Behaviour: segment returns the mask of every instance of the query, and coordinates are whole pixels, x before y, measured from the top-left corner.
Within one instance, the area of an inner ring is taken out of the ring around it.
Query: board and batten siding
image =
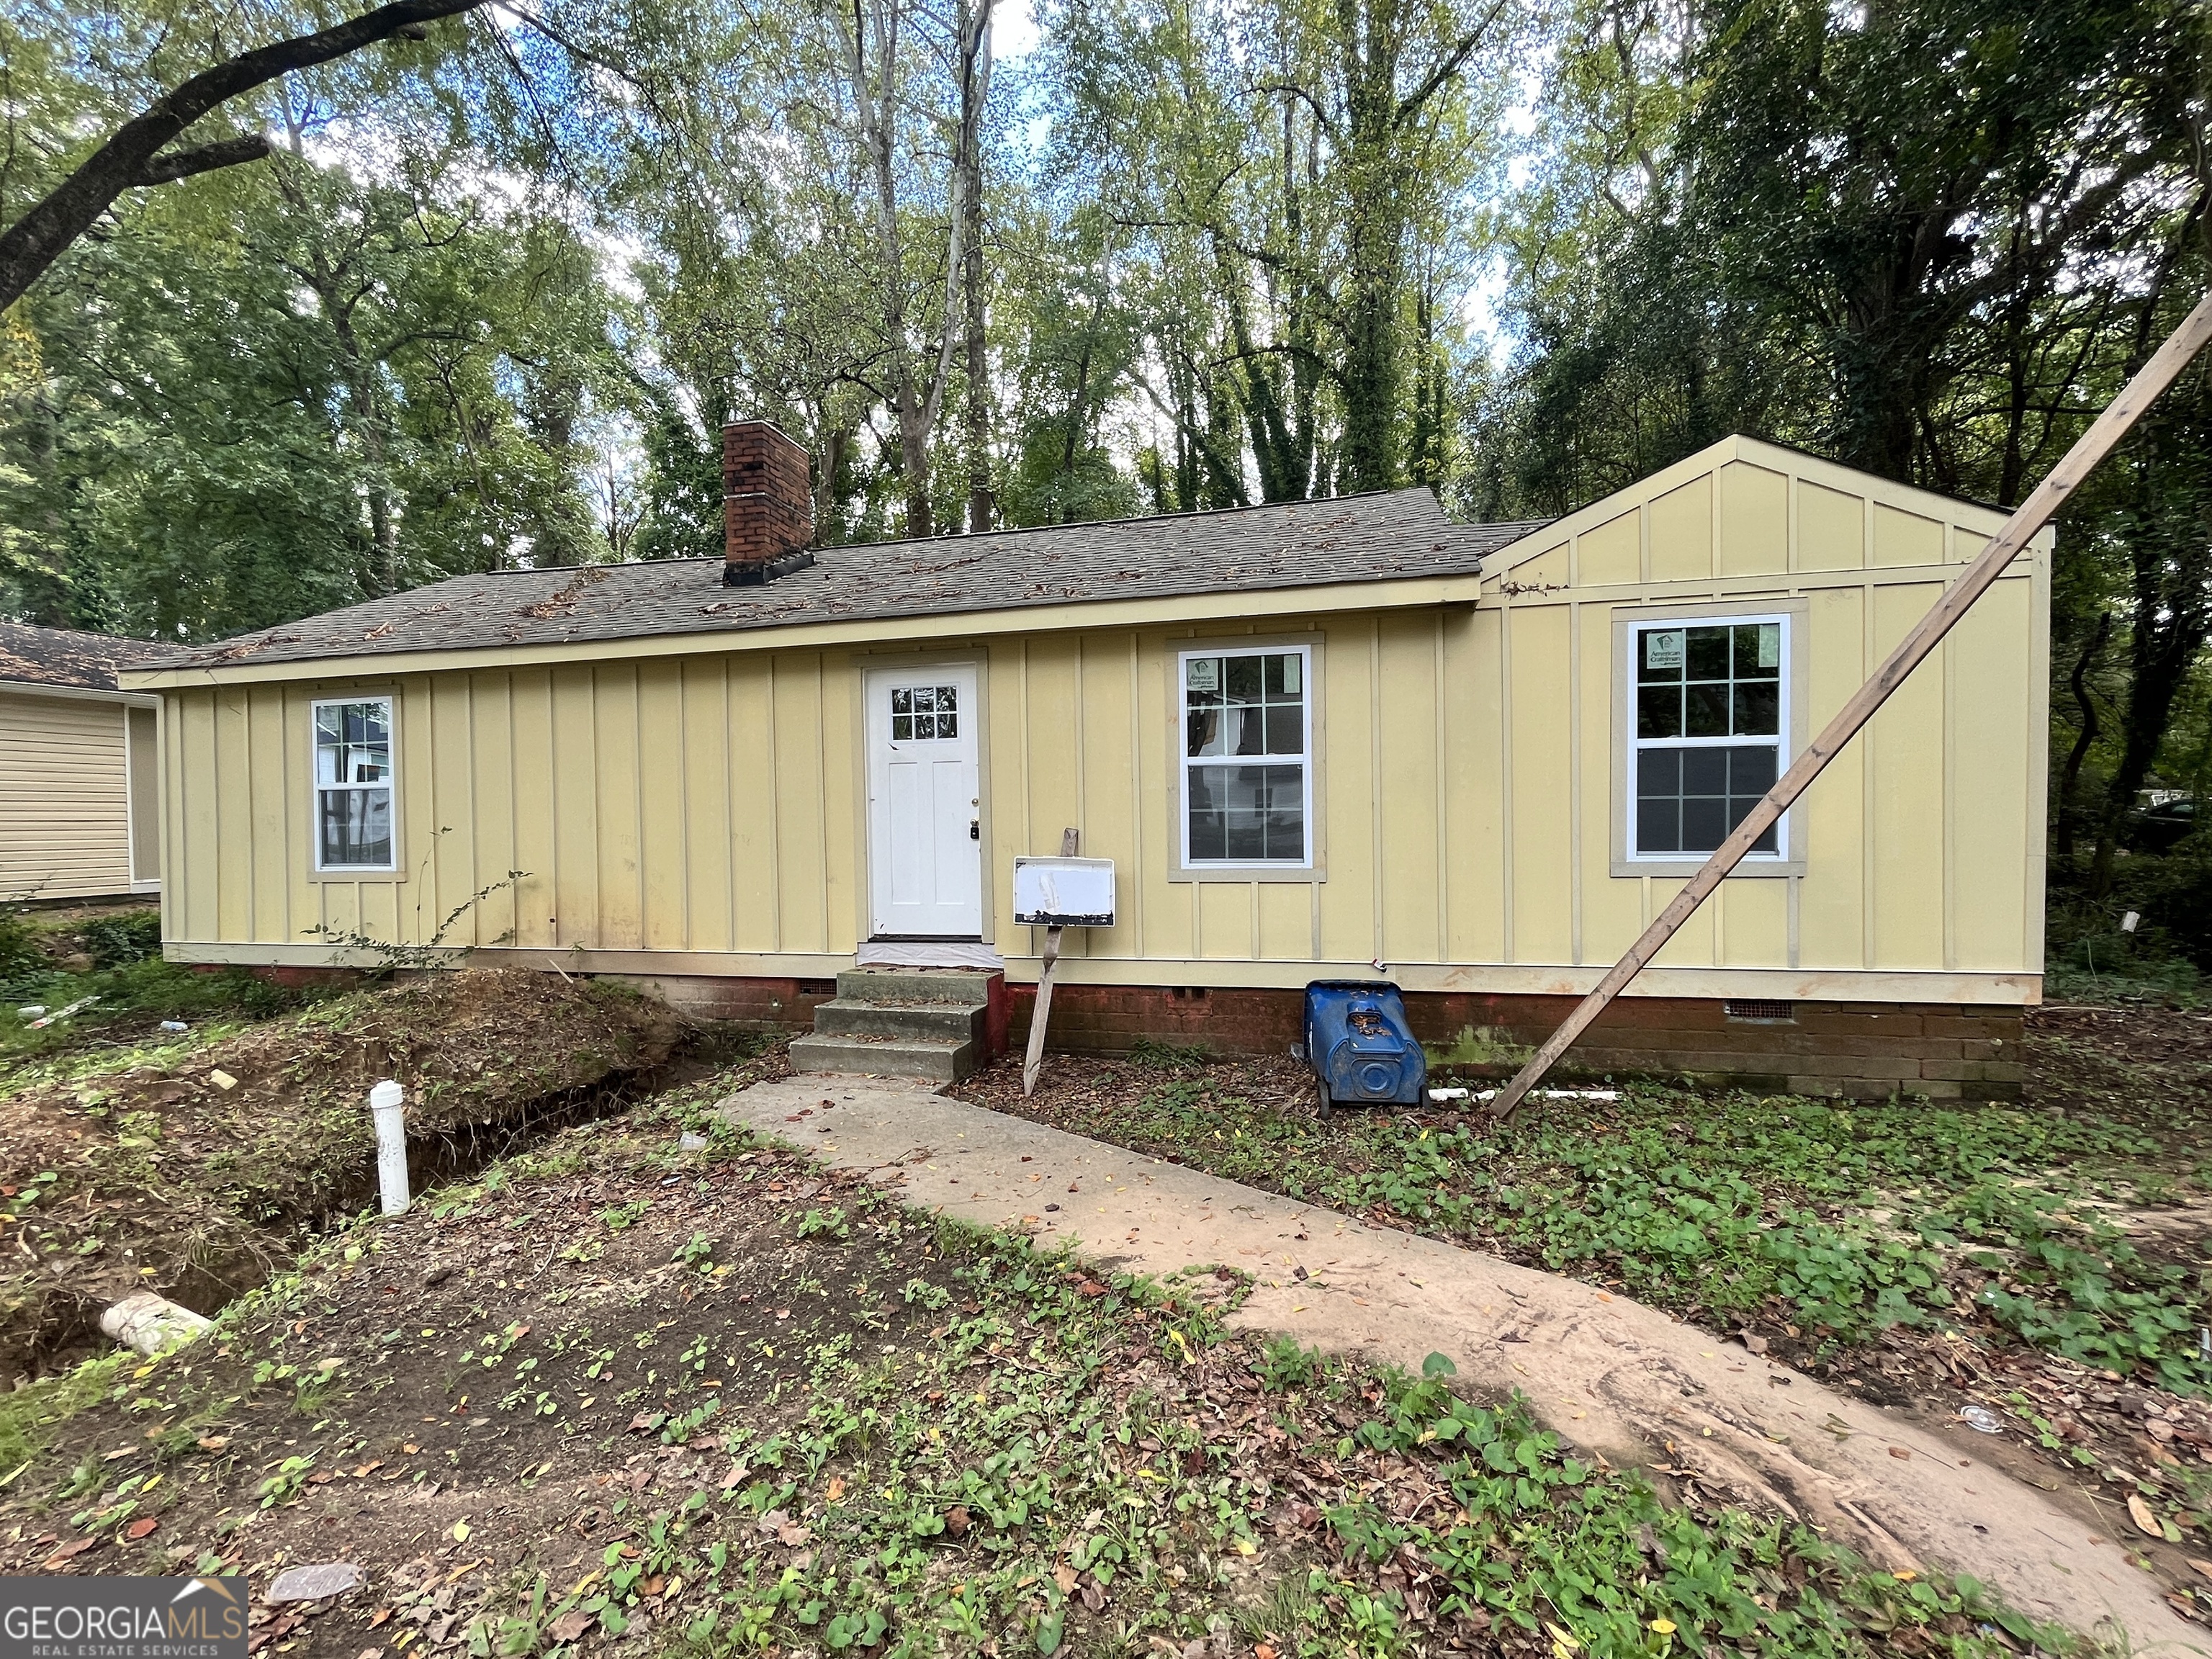
[[[0,691],[0,900],[81,897],[129,893],[133,888],[127,711],[127,705],[105,698],[46,696],[12,690]]]
[[[1778,447],[1732,439],[1545,529],[1486,573],[1480,653],[1495,677],[1497,750],[1485,761],[1496,786],[1474,861],[1510,872],[1473,945],[1482,960],[1610,965],[1679,890],[1682,878],[1613,873],[1617,696],[1613,678],[1614,619],[1697,608],[1803,606],[1804,736],[1816,732],[1874,671],[2003,520],[2001,514],[1886,483]],[[2018,979],[2031,996],[2042,967],[2051,532],[2044,532],[1815,783],[1792,814],[1806,855],[1803,875],[1727,881],[1656,959],[1659,969],[1726,967],[1841,975],[1935,974]]]
[[[347,935],[423,943],[459,908],[446,943],[500,947],[588,970],[825,976],[849,963],[866,926],[867,877],[860,688],[868,666],[960,659],[980,666],[985,926],[1017,978],[1034,977],[1042,935],[1008,919],[1012,858],[1058,849],[1064,826],[1120,871],[1117,926],[1067,933],[1062,960],[1070,978],[1136,985],[1285,986],[1386,966],[1409,989],[1559,993],[1587,989],[1679,886],[1680,878],[1613,876],[1613,612],[1622,605],[1802,602],[1810,729],[1818,729],[2001,518],[1747,441],[1731,440],[1516,544],[1458,599],[1407,604],[1396,583],[1332,589],[1314,611],[1184,623],[1173,603],[1127,626],[992,631],[799,651],[727,635],[649,655],[489,666],[171,689],[167,723],[171,952],[190,960],[325,961]],[[2048,538],[1993,591],[1806,801],[1804,876],[1731,881],[1672,945],[1644,986],[1651,994],[2024,1001],[2039,970]],[[1174,670],[1178,647],[1250,636],[1313,641],[1321,722],[1316,799],[1322,880],[1176,879]],[[396,692],[404,880],[318,879],[309,862],[309,707],[316,696]]]

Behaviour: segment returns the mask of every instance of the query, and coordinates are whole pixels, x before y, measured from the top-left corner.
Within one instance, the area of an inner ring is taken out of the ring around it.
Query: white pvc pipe
[[[1472,1099],[1486,1102],[1494,1098],[1500,1091],[1493,1088],[1476,1092],[1464,1087],[1441,1087],[1427,1090],[1430,1102],[1440,1104]],[[1556,1099],[1584,1099],[1605,1102],[1617,1101],[1620,1097],[1619,1091],[1611,1090],[1548,1090],[1535,1091],[1540,1097]]]
[[[410,1198],[405,1147],[404,1091],[398,1082],[387,1079],[374,1084],[368,1097],[378,1141],[378,1161],[382,1212],[387,1216],[404,1213],[410,1206]]]
[[[143,1355],[152,1357],[195,1338],[213,1328],[211,1320],[150,1291],[138,1291],[124,1297],[104,1310],[99,1323],[103,1333]]]

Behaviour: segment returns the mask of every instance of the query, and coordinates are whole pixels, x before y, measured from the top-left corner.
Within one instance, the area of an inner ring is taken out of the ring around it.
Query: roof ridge
[[[1420,492],[1436,500],[1432,486],[1416,483],[1328,496],[1262,502],[1020,526],[1003,526],[987,531],[825,544],[814,549],[815,553],[954,545],[981,540],[1107,527],[1130,527],[1221,518],[1242,514],[1317,507]],[[592,568],[631,568],[723,562],[721,554],[605,562],[599,566],[584,563],[497,568],[478,573],[460,573],[441,580],[458,580],[473,574],[509,576],[569,571]],[[1444,524],[1456,529],[1492,529],[1523,521],[1466,523],[1446,515]]]

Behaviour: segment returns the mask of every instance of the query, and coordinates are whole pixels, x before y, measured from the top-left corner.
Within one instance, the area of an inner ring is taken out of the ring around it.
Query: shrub
[[[0,908],[0,985],[42,970],[47,963],[37,944],[35,931],[23,913]]]
[[[87,949],[100,968],[120,967],[158,956],[161,946],[161,923],[158,910],[134,910],[93,919],[78,929]]]

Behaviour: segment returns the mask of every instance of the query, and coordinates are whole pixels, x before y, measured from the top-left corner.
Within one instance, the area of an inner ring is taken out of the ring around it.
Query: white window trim
[[[382,879],[404,878],[404,850],[402,842],[401,752],[400,705],[396,690],[377,690],[317,697],[310,700],[307,725],[307,826],[312,876],[323,880]],[[385,704],[391,738],[390,777],[386,785],[323,784],[319,780],[319,716],[323,708],[373,702]],[[364,790],[380,787],[388,788],[392,798],[392,860],[384,865],[325,865],[322,859],[320,798],[326,789]]]
[[[1289,641],[1253,636],[1184,644],[1176,653],[1171,694],[1174,785],[1170,792],[1177,861],[1173,880],[1319,879],[1321,866],[1316,804],[1321,750],[1317,642],[1309,639]],[[1304,747],[1297,756],[1193,757],[1188,754],[1188,663],[1194,659],[1233,655],[1291,655],[1301,657]],[[1301,860],[1193,860],[1189,851],[1188,781],[1193,766],[1232,763],[1240,759],[1249,763],[1298,763],[1302,769],[1304,855]]]
[[[1711,855],[1671,852],[1641,853],[1636,847],[1636,759],[1644,748],[1740,747],[1747,740],[1740,736],[1642,740],[1637,732],[1638,642],[1640,634],[1655,629],[1775,623],[1782,630],[1777,777],[1790,765],[1805,742],[1802,714],[1805,684],[1802,640],[1809,611],[1802,600],[1759,605],[1714,604],[1666,608],[1615,607],[1615,800],[1612,874],[1616,877],[1692,875]],[[1737,876],[1796,876],[1804,873],[1805,855],[1799,811],[1794,806],[1777,822],[1777,852],[1747,854],[1736,867]]]

